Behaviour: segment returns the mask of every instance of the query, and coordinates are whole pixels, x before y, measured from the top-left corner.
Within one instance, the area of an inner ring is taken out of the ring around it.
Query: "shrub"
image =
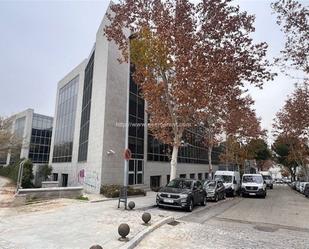
[[[39,166],[38,171],[38,175],[41,179],[42,178],[43,181],[47,180],[48,178],[52,173],[52,167],[46,164],[46,165]]]
[[[109,198],[114,198],[119,197],[120,191],[121,186],[119,185],[102,185],[101,188],[100,193]],[[144,190],[140,189],[135,189],[131,187],[128,187],[128,196],[141,195],[146,195],[146,193]]]
[[[0,175],[5,177],[9,178],[16,183],[17,182],[19,167],[21,160],[13,164],[3,167],[0,168]],[[22,187],[25,188],[29,188],[33,187],[33,185],[32,181],[34,177],[33,174],[33,166],[31,161],[29,160],[27,160],[24,165],[23,176],[22,183]]]

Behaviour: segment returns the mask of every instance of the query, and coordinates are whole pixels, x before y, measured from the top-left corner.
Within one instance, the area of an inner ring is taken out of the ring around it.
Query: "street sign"
[[[132,153],[130,149],[126,149],[124,152],[124,159],[126,160],[130,160],[132,156]]]

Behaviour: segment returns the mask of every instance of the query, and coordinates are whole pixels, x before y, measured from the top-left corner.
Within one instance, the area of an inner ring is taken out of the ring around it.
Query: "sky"
[[[37,113],[54,116],[57,83],[72,69],[88,56],[92,48],[97,30],[108,6],[110,0],[92,1],[48,1],[0,0],[0,116],[8,116],[32,107]],[[269,0],[234,0],[234,4],[239,4],[242,9],[256,16],[255,26],[257,31],[252,35],[256,42],[266,41],[269,46],[268,55],[269,59],[278,56],[284,44],[284,37],[279,27],[276,23],[276,17],[272,13]],[[263,90],[250,88],[250,93],[255,101],[255,108],[258,116],[262,118],[262,127],[271,131],[272,120],[283,105],[287,95],[293,91],[295,80],[280,73],[273,82],[265,82]],[[307,4],[309,0],[304,0]]]

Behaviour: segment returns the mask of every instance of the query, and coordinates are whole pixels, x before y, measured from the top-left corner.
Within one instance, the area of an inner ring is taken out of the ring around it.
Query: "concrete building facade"
[[[169,181],[170,165],[169,161],[170,147],[161,143],[152,137],[147,128],[147,115],[145,111],[145,102],[140,96],[138,87],[133,81],[131,74],[132,67],[126,63],[120,64],[117,59],[122,55],[113,41],[108,41],[103,31],[108,22],[106,15],[97,31],[95,44],[90,53],[88,58],[75,68],[58,83],[57,95],[55,111],[54,128],[51,147],[50,162],[53,168],[53,179],[59,181],[61,186],[75,186],[82,185],[89,192],[99,193],[101,185],[118,184],[123,184],[124,172],[124,151],[128,146],[132,152],[132,158],[129,162],[129,168],[128,179],[129,185],[142,188],[157,187],[164,185]],[[178,176],[205,179],[208,173],[207,149],[201,143],[201,138],[196,131],[188,130],[184,147],[180,149],[178,160]],[[64,118],[65,114],[61,111],[64,107],[62,103],[70,102],[72,97],[70,94],[65,94],[63,90],[75,81],[74,93],[75,99],[67,113],[71,113],[71,117]],[[128,129],[128,143],[126,146],[126,129]],[[128,117],[130,126],[125,125]],[[214,152],[214,161],[216,161],[216,153]],[[70,135],[66,135],[69,131]]]
[[[49,160],[51,139],[52,135],[52,130],[53,118],[51,117],[35,113],[33,109],[28,109],[24,111],[14,115],[9,118],[11,125],[11,131],[18,140],[20,140],[20,150],[14,152],[9,152],[6,157],[6,166],[17,161],[22,158],[29,159],[36,165],[48,164]]]

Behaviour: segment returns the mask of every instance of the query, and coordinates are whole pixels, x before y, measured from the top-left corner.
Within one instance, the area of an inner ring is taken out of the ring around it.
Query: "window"
[[[144,159],[144,101],[140,94],[140,90],[133,80],[133,78],[131,75],[130,80],[129,105],[129,147],[132,153],[132,158],[139,159]]]
[[[180,174],[180,176],[178,177],[182,178],[186,178],[186,174]]]
[[[167,185],[170,181],[170,175],[167,175]]]
[[[53,158],[53,163],[67,162],[71,162],[72,158],[73,141],[75,124],[76,109],[77,105],[78,86],[79,76],[77,76],[69,82],[59,90],[57,111],[55,132]]]
[[[53,173],[53,181],[58,181],[58,173]]]
[[[190,179],[195,179],[195,174],[193,173],[191,174],[190,175]]]
[[[152,190],[156,190],[160,187],[161,181],[161,176],[150,176],[150,187]]]
[[[85,71],[85,75],[83,91],[82,110],[81,116],[80,135],[79,144],[78,161],[87,161],[88,149],[89,128],[90,126],[90,118],[91,104],[92,88],[93,74],[94,60],[95,52],[93,52],[87,65]]]
[[[198,173],[198,180],[202,180],[202,173]]]
[[[29,156],[28,154],[29,159],[31,159],[33,163],[48,163],[49,159],[50,146],[52,133],[53,120],[54,119],[50,117],[37,114],[33,114],[32,129],[31,134],[30,145]]]
[[[68,185],[68,174],[62,174],[62,187],[67,187]]]
[[[142,184],[143,184],[144,180],[144,171],[143,160],[130,160],[129,163],[129,170],[128,175],[129,185]]]

